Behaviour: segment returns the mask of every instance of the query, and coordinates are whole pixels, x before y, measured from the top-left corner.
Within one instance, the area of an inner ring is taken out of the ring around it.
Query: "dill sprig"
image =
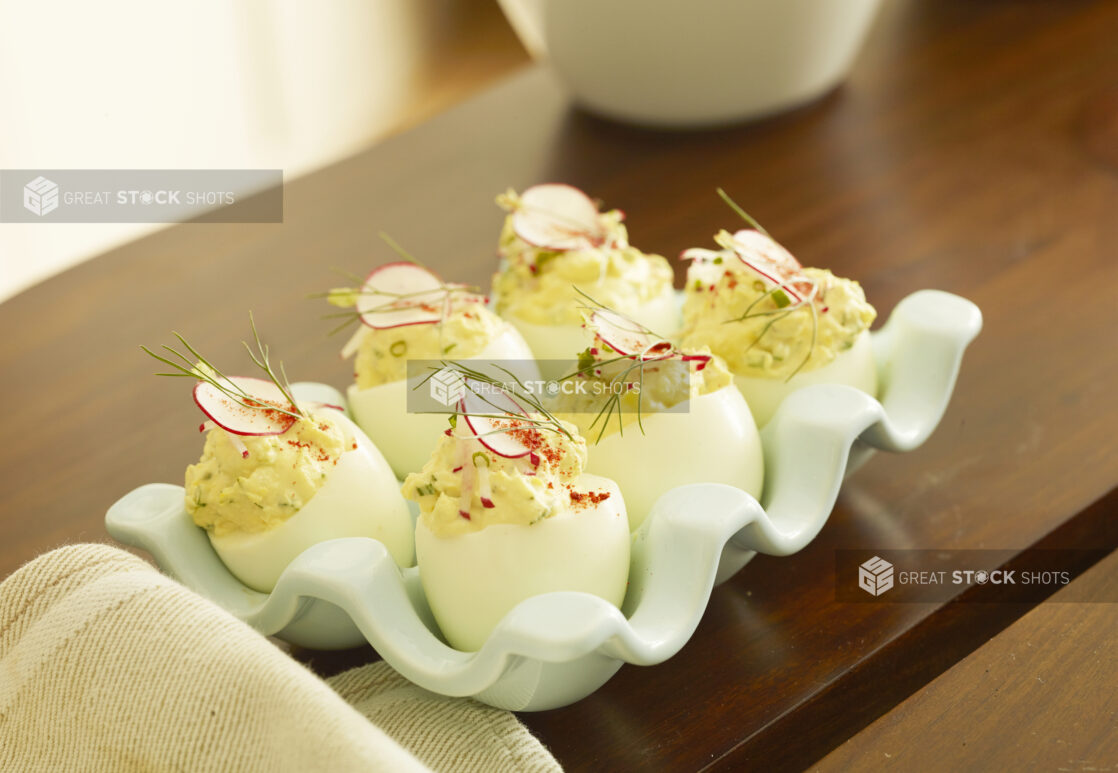
[[[649,328],[627,316],[619,313],[594,298],[580,288],[572,284],[571,288],[587,302],[578,307],[582,309],[591,312],[599,310],[606,311],[624,318],[633,324],[637,332],[641,332],[655,337],[661,340],[667,340],[667,338],[657,333]]]
[[[441,281],[438,287],[406,293],[397,293],[368,287],[367,281],[348,273],[355,286],[336,288],[326,291],[309,294],[307,299],[326,299],[335,305],[355,307],[344,311],[323,315],[322,319],[345,319],[342,323],[329,331],[327,335],[332,336],[360,321],[365,314],[400,312],[400,306],[393,302],[374,309],[361,309],[359,299],[363,297],[374,296],[391,298],[395,301],[405,301],[418,298],[430,297],[433,303],[443,304],[441,317],[436,324],[442,324],[450,311],[452,297],[455,293],[476,295],[481,293],[480,287],[470,285],[454,285]],[[380,232],[379,237],[406,262],[428,271],[433,276],[438,276],[386,233]]]
[[[405,293],[396,293],[385,290],[367,289],[363,286],[356,288],[338,288],[328,291],[311,294],[306,297],[310,299],[321,299],[351,293],[355,297],[370,295],[385,296],[400,300],[432,295],[436,293],[445,292],[452,293],[457,292],[469,294],[480,294],[480,287],[473,285],[463,285],[443,283],[440,287]],[[399,307],[388,306],[369,310],[361,313],[370,313],[400,311]],[[354,313],[352,312],[340,312],[327,315],[323,318],[332,318]]]
[[[255,354],[247,342],[241,341],[254,364],[266,374],[299,416],[305,416],[298,406],[291,391],[290,384],[286,374],[283,362],[279,362],[279,375],[276,374],[271,365],[269,357],[270,347],[262,342],[255,323],[253,313],[249,311],[250,324],[257,350]]]
[[[174,335],[185,349],[194,357],[193,361],[175,348],[167,345],[161,346],[168,354],[178,358],[185,365],[156,353],[141,344],[140,349],[160,362],[172,368],[174,372],[161,372],[153,375],[169,377],[187,377],[210,384],[235,403],[243,407],[255,410],[265,408],[299,419],[305,418],[306,414],[300,409],[292,394],[282,360],[279,364],[279,374],[271,364],[269,347],[263,343],[257,330],[252,312],[249,316],[256,349],[255,353],[246,341],[241,341],[254,364],[264,372],[290,405],[290,409],[265,402],[247,392],[200,353],[180,333],[173,331]]]
[[[818,319],[816,309],[814,303],[809,302],[808,305],[812,314],[812,338],[805,357],[786,379],[785,384],[789,381],[806,366],[814,351],[817,339]]]
[[[818,328],[818,316],[814,302],[818,292],[818,283],[807,277],[801,277],[791,284],[811,284],[811,291],[798,302],[790,303],[785,291],[791,290],[787,282],[781,282],[770,288],[751,303],[740,316],[724,321],[727,323],[740,322],[760,317],[771,317],[746,351],[752,350],[778,321],[807,306],[811,311],[812,322],[811,343],[804,358],[785,380],[786,383],[806,366],[814,351],[817,340]],[[717,193],[730,208],[752,227],[770,238],[771,234],[755,219],[742,208],[721,188],[716,188]],[[764,309],[754,312],[755,307],[767,299],[772,299],[776,309]],[[796,291],[795,295],[805,295]]]
[[[332,267],[331,270],[335,273],[343,277],[348,279],[358,285],[364,282],[364,278],[338,267]]]
[[[381,230],[378,235],[391,249],[407,262],[411,263],[424,268],[427,268],[421,261],[406,250],[388,234]]]
[[[623,390],[612,390],[587,428],[592,430],[601,422],[595,444],[601,441],[612,419],[616,415],[619,435],[623,435],[624,425],[622,418],[623,409],[621,401],[624,395],[630,392],[635,384],[637,397],[636,414],[638,428],[644,434],[642,407],[643,403],[645,368],[651,364],[658,364],[673,357],[679,352],[671,352],[661,356],[647,359],[636,355],[622,355],[602,360],[597,360],[559,379],[560,382],[590,375],[600,375],[597,371],[603,371],[615,363],[626,362],[631,363],[618,374],[610,374],[609,383],[623,385]],[[633,371],[637,371],[636,382],[630,377]]]
[[[505,367],[494,364],[495,368],[509,377],[516,386],[516,391],[510,391],[506,386],[509,382],[499,380],[494,376],[456,361],[442,360],[438,366],[430,366],[431,372],[413,387],[413,391],[425,385],[434,375],[448,369],[459,373],[467,382],[471,380],[488,385],[504,392],[513,399],[526,404],[528,409],[525,413],[539,413],[540,417],[530,415],[510,416],[502,407],[482,393],[472,390],[474,395],[499,412],[485,414],[473,413],[467,414],[479,418],[502,419],[513,419],[531,424],[538,428],[555,432],[573,440],[572,434],[554,414],[546,408],[517,375]],[[503,432],[511,431],[519,427],[510,427],[496,432]],[[455,417],[461,413],[456,410]]]
[[[587,300],[590,305],[582,307],[589,311],[603,310],[624,318],[634,326],[634,331],[648,335],[658,340],[639,352],[600,359],[591,354],[588,348],[580,357],[580,365],[577,370],[560,378],[558,382],[595,375],[617,363],[629,362],[623,371],[610,377],[609,384],[621,384],[623,391],[611,389],[609,395],[587,429],[592,429],[601,422],[595,444],[602,439],[612,418],[616,413],[619,434],[623,435],[624,425],[622,418],[623,409],[621,401],[624,395],[631,391],[631,385],[635,383],[637,389],[636,419],[638,427],[643,435],[643,402],[645,367],[652,363],[659,363],[683,354],[673,347],[655,356],[647,356],[650,351],[667,339],[628,317],[619,314],[576,287],[572,286],[577,293]],[[635,369],[637,373],[635,382],[630,377]],[[584,355],[588,362],[583,366]]]
[[[805,308],[810,310],[812,322],[811,331],[811,342],[803,359],[799,364],[785,379],[785,384],[805,367],[814,352],[817,340],[818,322],[815,300],[818,293],[818,284],[809,278],[796,281],[809,283],[812,289],[798,302],[781,305],[775,300],[775,294],[787,288],[783,283],[770,288],[753,301],[742,314],[737,317],[725,320],[723,324],[727,324],[765,317],[771,317],[745,351],[750,352],[778,322]],[[772,299],[777,308],[752,311],[767,298]],[[788,296],[782,294],[786,301]]]
[[[442,317],[433,324],[442,324],[449,312],[450,299],[454,294],[473,295],[481,293],[477,286],[458,286],[444,283],[438,288],[406,293],[396,293],[358,288],[341,288],[309,296],[315,298],[329,298],[335,295],[351,294],[355,298],[363,296],[386,296],[401,300],[405,300],[442,293],[443,298],[431,298],[437,303],[443,304]],[[322,315],[321,318],[326,320],[344,318],[345,322],[328,331],[329,337],[360,321],[364,315],[397,312],[401,310],[399,306],[392,304],[387,304],[379,308],[360,310],[356,308]]]
[[[327,337],[331,337],[349,327],[354,323],[360,321],[360,315],[346,314],[347,319],[344,322],[328,331]],[[323,316],[323,319],[328,319],[333,317],[333,315]]]

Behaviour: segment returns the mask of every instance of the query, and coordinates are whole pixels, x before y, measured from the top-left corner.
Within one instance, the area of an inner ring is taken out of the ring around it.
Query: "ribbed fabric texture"
[[[382,663],[360,667],[323,682],[247,626],[129,553],[104,545],[75,545],[57,549],[25,565],[0,585],[0,771],[402,771],[557,771],[557,762],[511,714],[467,700],[443,698],[413,686]]]

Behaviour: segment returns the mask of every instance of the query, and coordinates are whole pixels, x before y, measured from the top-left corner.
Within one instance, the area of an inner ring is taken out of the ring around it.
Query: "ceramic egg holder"
[[[881,401],[845,385],[812,385],[788,396],[763,432],[765,479],[763,503],[728,485],[697,483],[664,493],[633,538],[628,593],[621,610],[590,594],[560,591],[529,598],[505,615],[479,652],[461,652],[445,644],[425,600],[416,567],[400,571],[380,542],[362,538],[337,539],[310,547],[288,566],[270,595],[248,589],[227,570],[183,507],[183,487],[156,483],[135,489],[111,507],[106,517],[108,532],[119,541],[149,551],[166,572],[261,632],[308,648],[339,649],[370,643],[390,666],[421,687],[450,696],[471,696],[490,705],[513,710],[543,710],[574,703],[603,685],[624,663],[653,666],[680,651],[698,625],[714,585],[729,579],[758,552],[783,557],[804,548],[822,528],[834,505],[844,476],[876,449],[898,452],[917,448],[938,425],[951,395],[964,351],[982,327],[980,310],[967,299],[926,289],[904,298],[873,340]],[[300,398],[340,402],[340,394],[326,385],[302,384],[293,387]]]

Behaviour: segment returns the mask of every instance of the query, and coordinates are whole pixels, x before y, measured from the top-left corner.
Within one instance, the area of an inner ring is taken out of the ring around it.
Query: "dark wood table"
[[[875,768],[910,772],[925,770],[1007,770],[1112,771],[1118,758],[1118,627],[1113,606],[1118,597],[1118,553],[1113,553],[1034,609],[824,758],[813,770],[823,773]]]
[[[800,768],[817,760],[1022,617],[1033,603],[838,604],[833,597],[836,548],[1114,548],[1118,543],[1116,510],[1118,341],[1118,2],[937,0],[888,4],[847,85],[808,107],[751,126],[698,133],[649,132],[606,123],[571,108],[544,70],[527,69],[460,107],[351,159],[286,185],[283,225],[188,224],[176,226],[83,264],[0,305],[0,403],[7,407],[0,456],[0,576],[48,548],[76,540],[104,540],[103,511],[119,495],[146,481],[176,481],[199,452],[197,414],[182,383],[156,379],[138,344],[158,345],[180,329],[221,363],[241,362],[249,308],[293,377],[345,384],[350,376],[309,293],[337,284],[333,265],[358,273],[392,256],[375,234],[383,229],[452,279],[487,284],[501,216],[492,199],[502,189],[566,180],[627,211],[634,243],[668,256],[735,222],[712,192],[722,185],[803,260],[860,280],[884,317],[901,296],[931,286],[967,296],[984,310],[986,328],[966,357],[953,402],[938,431],[924,447],[907,455],[879,455],[849,480],[829,523],[811,546],[793,558],[759,558],[715,593],[695,637],[675,658],[655,668],[626,667],[599,692],[572,707],[523,717],[570,769]],[[344,656],[306,657],[323,672],[373,656],[363,649]]]

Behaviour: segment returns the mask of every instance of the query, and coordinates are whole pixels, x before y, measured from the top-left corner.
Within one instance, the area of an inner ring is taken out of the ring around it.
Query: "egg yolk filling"
[[[596,505],[611,495],[607,492],[583,490],[576,486],[587,460],[586,443],[573,424],[563,423],[568,435],[537,423],[510,418],[508,424],[510,434],[531,451],[518,459],[500,456],[481,443],[462,416],[458,416],[453,428],[446,431],[422,470],[407,476],[402,489],[404,497],[419,503],[421,520],[434,535],[446,537],[479,531],[493,524],[530,525],[565,511]]]
[[[661,256],[646,254],[629,245],[626,227],[621,222],[623,215],[618,209],[599,215],[606,238],[600,247],[559,251],[542,249],[526,243],[514,232],[512,214],[506,218],[499,242],[498,254],[504,259],[504,266],[494,277],[492,286],[496,311],[503,316],[515,316],[527,322],[541,325],[582,324],[581,307],[586,301],[575,288],[582,290],[604,305],[625,314],[632,314],[647,302],[660,298],[672,290],[673,272],[667,260]],[[505,194],[510,206],[515,206],[515,194]]]
[[[769,291],[773,288],[728,250],[712,260],[697,260],[689,268],[685,293],[681,345],[685,348],[709,347],[710,351],[722,358],[733,374],[784,380],[798,372],[814,370],[830,363],[842,352],[851,348],[860,334],[868,329],[876,317],[876,310],[866,301],[864,292],[858,282],[836,276],[826,269],[804,268],[801,273],[817,287],[814,299],[802,304],[793,304],[782,290]]]
[[[344,452],[356,446],[330,411],[320,411],[298,420],[282,434],[262,436],[234,436],[217,426],[208,431],[201,460],[187,468],[185,476],[185,505],[194,522],[217,536],[240,532],[262,532],[277,526],[298,512],[322,486]]]
[[[481,353],[502,331],[504,322],[486,307],[484,297],[469,293],[453,294],[449,308],[441,321],[384,328],[362,327],[354,367],[354,376],[357,387],[361,389],[406,379],[408,359],[468,358]]]

